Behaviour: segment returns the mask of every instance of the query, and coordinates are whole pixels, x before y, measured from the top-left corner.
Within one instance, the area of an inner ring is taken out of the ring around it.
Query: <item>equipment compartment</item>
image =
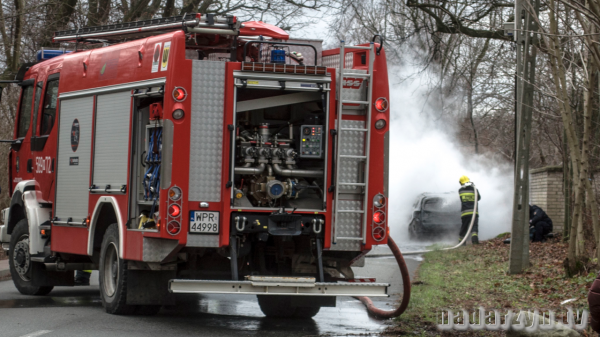
[[[316,91],[288,91],[252,88],[239,88],[237,96],[235,146],[233,150],[235,154],[234,175],[233,207],[264,208],[295,208],[305,210],[323,210],[325,206],[325,178],[328,120],[327,93]]]

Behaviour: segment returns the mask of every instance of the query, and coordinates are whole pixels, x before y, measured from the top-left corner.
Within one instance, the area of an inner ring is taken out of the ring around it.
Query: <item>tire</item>
[[[293,317],[296,313],[297,308],[291,306],[291,300],[290,296],[264,295],[257,295],[259,305],[261,310],[267,317],[278,318],[286,318]]]
[[[9,266],[14,285],[21,294],[28,295],[46,295],[52,291],[53,286],[48,286],[34,287],[31,281],[32,270],[36,268],[36,273],[40,272],[44,273],[44,266],[37,262],[32,262],[29,250],[29,227],[27,219],[21,219],[16,225],[12,233],[9,248]]]
[[[162,307],[162,305],[137,305],[135,310],[135,314],[137,315],[144,316],[153,316],[157,314],[160,310]]]
[[[321,307],[315,306],[313,307],[297,307],[296,310],[294,317],[302,319],[308,319],[312,318],[317,315],[320,310]]]
[[[136,311],[136,306],[126,304],[127,286],[127,262],[119,257],[119,233],[117,224],[112,224],[107,229],[104,235],[101,247],[99,270],[99,284],[101,299],[106,312],[110,314],[121,315],[127,315],[132,314]]]
[[[414,224],[411,223],[408,230],[409,238],[412,242],[413,241],[418,239],[417,235],[414,229]]]

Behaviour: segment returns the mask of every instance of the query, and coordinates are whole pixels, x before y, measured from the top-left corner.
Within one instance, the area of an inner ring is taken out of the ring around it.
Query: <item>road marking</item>
[[[19,337],[35,337],[52,332],[51,330],[42,330],[31,333]]]

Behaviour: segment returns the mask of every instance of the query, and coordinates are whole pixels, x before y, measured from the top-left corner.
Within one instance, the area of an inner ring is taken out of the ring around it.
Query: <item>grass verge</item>
[[[532,265],[525,273],[518,275],[507,275],[510,245],[502,243],[504,236],[474,245],[448,251],[436,251],[425,254],[423,262],[413,283],[410,305],[405,313],[395,321],[394,327],[387,330],[385,335],[402,335],[447,336],[458,335],[458,332],[440,332],[436,327],[440,309],[461,309],[474,310],[482,306],[487,309],[498,309],[502,313],[506,313],[508,309],[516,310],[554,310],[560,322],[567,306],[587,310],[587,292],[596,276],[596,268],[592,268],[586,273],[570,279],[564,277],[563,261],[566,256],[567,245],[558,238],[552,239],[545,243],[530,243],[530,261]],[[480,331],[459,333],[462,336],[503,336],[502,332]],[[566,299],[576,299],[564,305],[559,304]]]

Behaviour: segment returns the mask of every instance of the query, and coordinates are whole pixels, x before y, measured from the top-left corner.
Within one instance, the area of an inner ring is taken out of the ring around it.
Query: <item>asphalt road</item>
[[[224,295],[194,296],[186,295],[178,298],[178,305],[172,308],[163,307],[158,315],[150,317],[109,315],[103,311],[98,290],[97,272],[93,273],[91,286],[73,288],[57,287],[47,296],[40,297],[20,295],[10,280],[0,282],[0,337],[100,336],[236,336],[240,335],[257,336],[340,336],[355,335],[366,336],[375,335],[382,331],[389,323],[369,317],[361,302],[349,297],[339,297],[335,308],[323,308],[313,320],[267,319],[261,312],[255,297],[247,295],[239,296]],[[353,268],[357,277],[376,277],[378,282],[388,282],[392,285],[388,290],[391,296],[374,302],[381,308],[392,308],[401,296],[402,288],[402,279],[395,260],[389,257],[368,258],[364,268]],[[412,277],[420,261],[420,256],[405,258]]]

